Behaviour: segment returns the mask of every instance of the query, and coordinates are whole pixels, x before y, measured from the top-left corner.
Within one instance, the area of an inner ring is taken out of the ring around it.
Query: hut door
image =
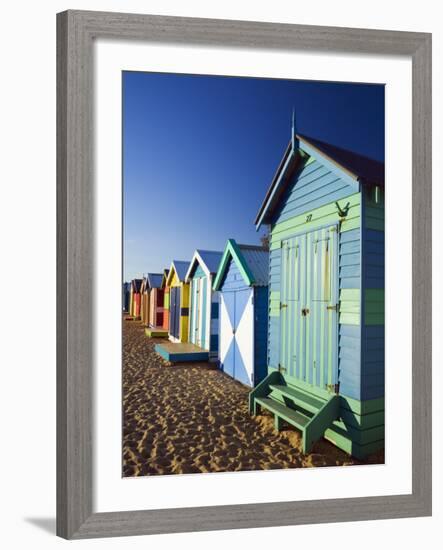
[[[281,285],[280,320],[281,324],[280,339],[280,355],[279,368],[283,373],[296,378],[302,378],[302,367],[304,363],[305,321],[301,314],[301,310],[303,302],[305,281],[305,271],[300,267],[305,265],[306,259],[306,252],[305,248],[306,236],[301,235],[282,242],[281,259]]]
[[[195,344],[199,346],[201,341],[200,334],[200,326],[201,304],[201,280],[202,279],[198,278],[193,279],[192,288],[193,294],[192,298],[193,318],[193,325],[191,333],[192,341]]]
[[[306,318],[306,366],[305,381],[313,385],[331,392],[335,391],[338,375],[338,239],[337,226],[333,226],[307,233],[307,290],[305,303],[307,311]]]
[[[305,383],[323,390],[333,392],[337,383],[338,345],[338,243],[337,226],[331,226],[292,238],[282,243],[282,258],[281,321],[282,325],[280,366],[283,371]]]
[[[232,291],[225,291],[220,294],[220,359],[224,371],[232,377],[248,385],[253,385],[254,345],[254,320],[253,291],[250,287],[242,290]]]
[[[171,287],[170,292],[170,332],[173,337],[177,339],[179,338],[180,326],[180,287]]]

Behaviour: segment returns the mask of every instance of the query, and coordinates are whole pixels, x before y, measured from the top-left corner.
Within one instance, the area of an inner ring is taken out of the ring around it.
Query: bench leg
[[[274,426],[276,431],[281,431],[282,427],[283,420],[282,422],[282,420],[279,416],[275,415],[274,418]]]
[[[259,414],[259,406],[254,398],[253,403],[253,408],[252,406],[253,411],[252,412],[253,416],[255,416]]]

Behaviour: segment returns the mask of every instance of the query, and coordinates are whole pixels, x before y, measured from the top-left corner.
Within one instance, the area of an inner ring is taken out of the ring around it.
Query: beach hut
[[[140,291],[142,280],[140,279],[133,279],[131,282],[129,304],[129,313],[134,319],[138,319],[140,316]]]
[[[130,295],[130,288],[131,284],[127,282],[124,282],[122,286],[122,308],[124,312],[129,313]]]
[[[146,335],[150,337],[168,337],[168,331],[163,328],[164,300],[164,290],[162,286],[163,273],[147,273],[147,283],[149,286],[149,311],[148,326],[145,330]]]
[[[284,420],[301,430],[305,453],[322,436],[350,454],[362,458],[384,446],[384,164],[313,138],[298,134],[293,134],[256,218],[257,229],[266,224],[270,228],[269,311],[268,344],[268,376],[250,394],[250,410],[254,414],[264,407],[273,413],[277,430]]]
[[[169,318],[170,314],[169,312],[170,300],[170,291],[169,286],[167,283],[169,270],[164,268],[161,287],[163,290],[164,295],[163,300],[163,321],[162,326],[165,330],[169,332]]]
[[[169,341],[159,343],[155,345],[155,351],[165,359],[172,363],[183,362],[208,361],[210,352],[189,342],[189,323],[190,285],[186,281],[186,276],[190,262],[174,260],[171,264],[166,284],[169,286]]]
[[[213,289],[219,292],[219,315],[220,319],[219,330],[219,350],[220,366],[224,372],[246,385],[253,386],[258,384],[267,374],[267,334],[268,312],[268,252],[264,247],[239,244],[231,238],[227,243],[218,271],[214,280]]]
[[[189,332],[189,342],[202,349],[208,351],[209,360],[216,360],[218,355],[218,335],[219,315],[218,292],[212,290],[213,281],[222,257],[222,252],[201,250],[196,250],[190,264],[185,278],[186,282],[190,284],[190,309]]]
[[[185,282],[186,273],[189,267],[189,262],[185,261],[180,261],[174,260],[171,264],[167,281],[169,288],[169,339],[173,342],[188,342],[189,318],[189,284]]]
[[[141,304],[140,308],[141,312],[140,314],[142,323],[144,325],[148,325],[149,321],[149,296],[150,296],[149,292],[150,290],[147,277],[143,277],[140,291],[141,299]]]

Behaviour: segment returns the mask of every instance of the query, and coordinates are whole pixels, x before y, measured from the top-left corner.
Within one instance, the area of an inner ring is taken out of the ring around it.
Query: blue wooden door
[[[179,339],[180,335],[180,287],[171,287],[170,292],[170,333],[174,338]]]
[[[338,239],[337,226],[334,225],[296,236],[282,242],[281,289],[281,316],[280,367],[283,372],[296,379],[313,387],[330,392],[334,392],[338,374]]]

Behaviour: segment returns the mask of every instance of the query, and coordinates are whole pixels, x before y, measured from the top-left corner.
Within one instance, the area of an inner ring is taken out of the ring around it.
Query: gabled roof
[[[344,178],[359,189],[359,183],[384,186],[384,163],[359,154],[301,134],[296,134],[296,142],[298,146],[294,150],[292,139],[288,145],[257,215],[255,222],[257,229],[264,223],[269,223],[269,220],[283,193],[291,182],[291,178],[299,165],[305,153],[313,157],[321,163],[325,163],[333,169],[340,172]]]
[[[312,147],[331,161],[337,164],[355,178],[365,183],[370,183],[380,185],[384,185],[385,181],[385,167],[384,163],[359,154],[313,138],[300,134],[296,135],[301,142]]]
[[[161,288],[165,288],[163,287],[167,286],[167,282],[169,270],[168,269],[164,269],[163,272],[161,286]]]
[[[143,293],[145,292],[149,289],[149,285],[146,277],[143,277],[141,285],[140,292]]]
[[[200,265],[207,276],[209,276],[216,273],[223,253],[218,251],[196,250],[190,263],[186,275],[186,281],[188,281],[197,265],[198,264]]]
[[[269,254],[268,250],[261,246],[237,244],[234,239],[228,239],[213,285],[213,290],[220,290],[225,275],[231,259],[235,262],[246,284],[250,286],[268,286],[268,266]]]
[[[148,283],[150,288],[159,288],[161,287],[163,274],[159,273],[148,273],[147,276]]]
[[[140,291],[142,280],[143,279],[133,279],[131,282],[131,286],[133,290],[133,292],[139,293]]]
[[[170,267],[168,277],[166,284],[170,286],[174,273],[176,273],[177,277],[180,282],[184,282],[185,280],[187,271],[189,267],[190,263],[189,261],[183,261],[173,260]]]

